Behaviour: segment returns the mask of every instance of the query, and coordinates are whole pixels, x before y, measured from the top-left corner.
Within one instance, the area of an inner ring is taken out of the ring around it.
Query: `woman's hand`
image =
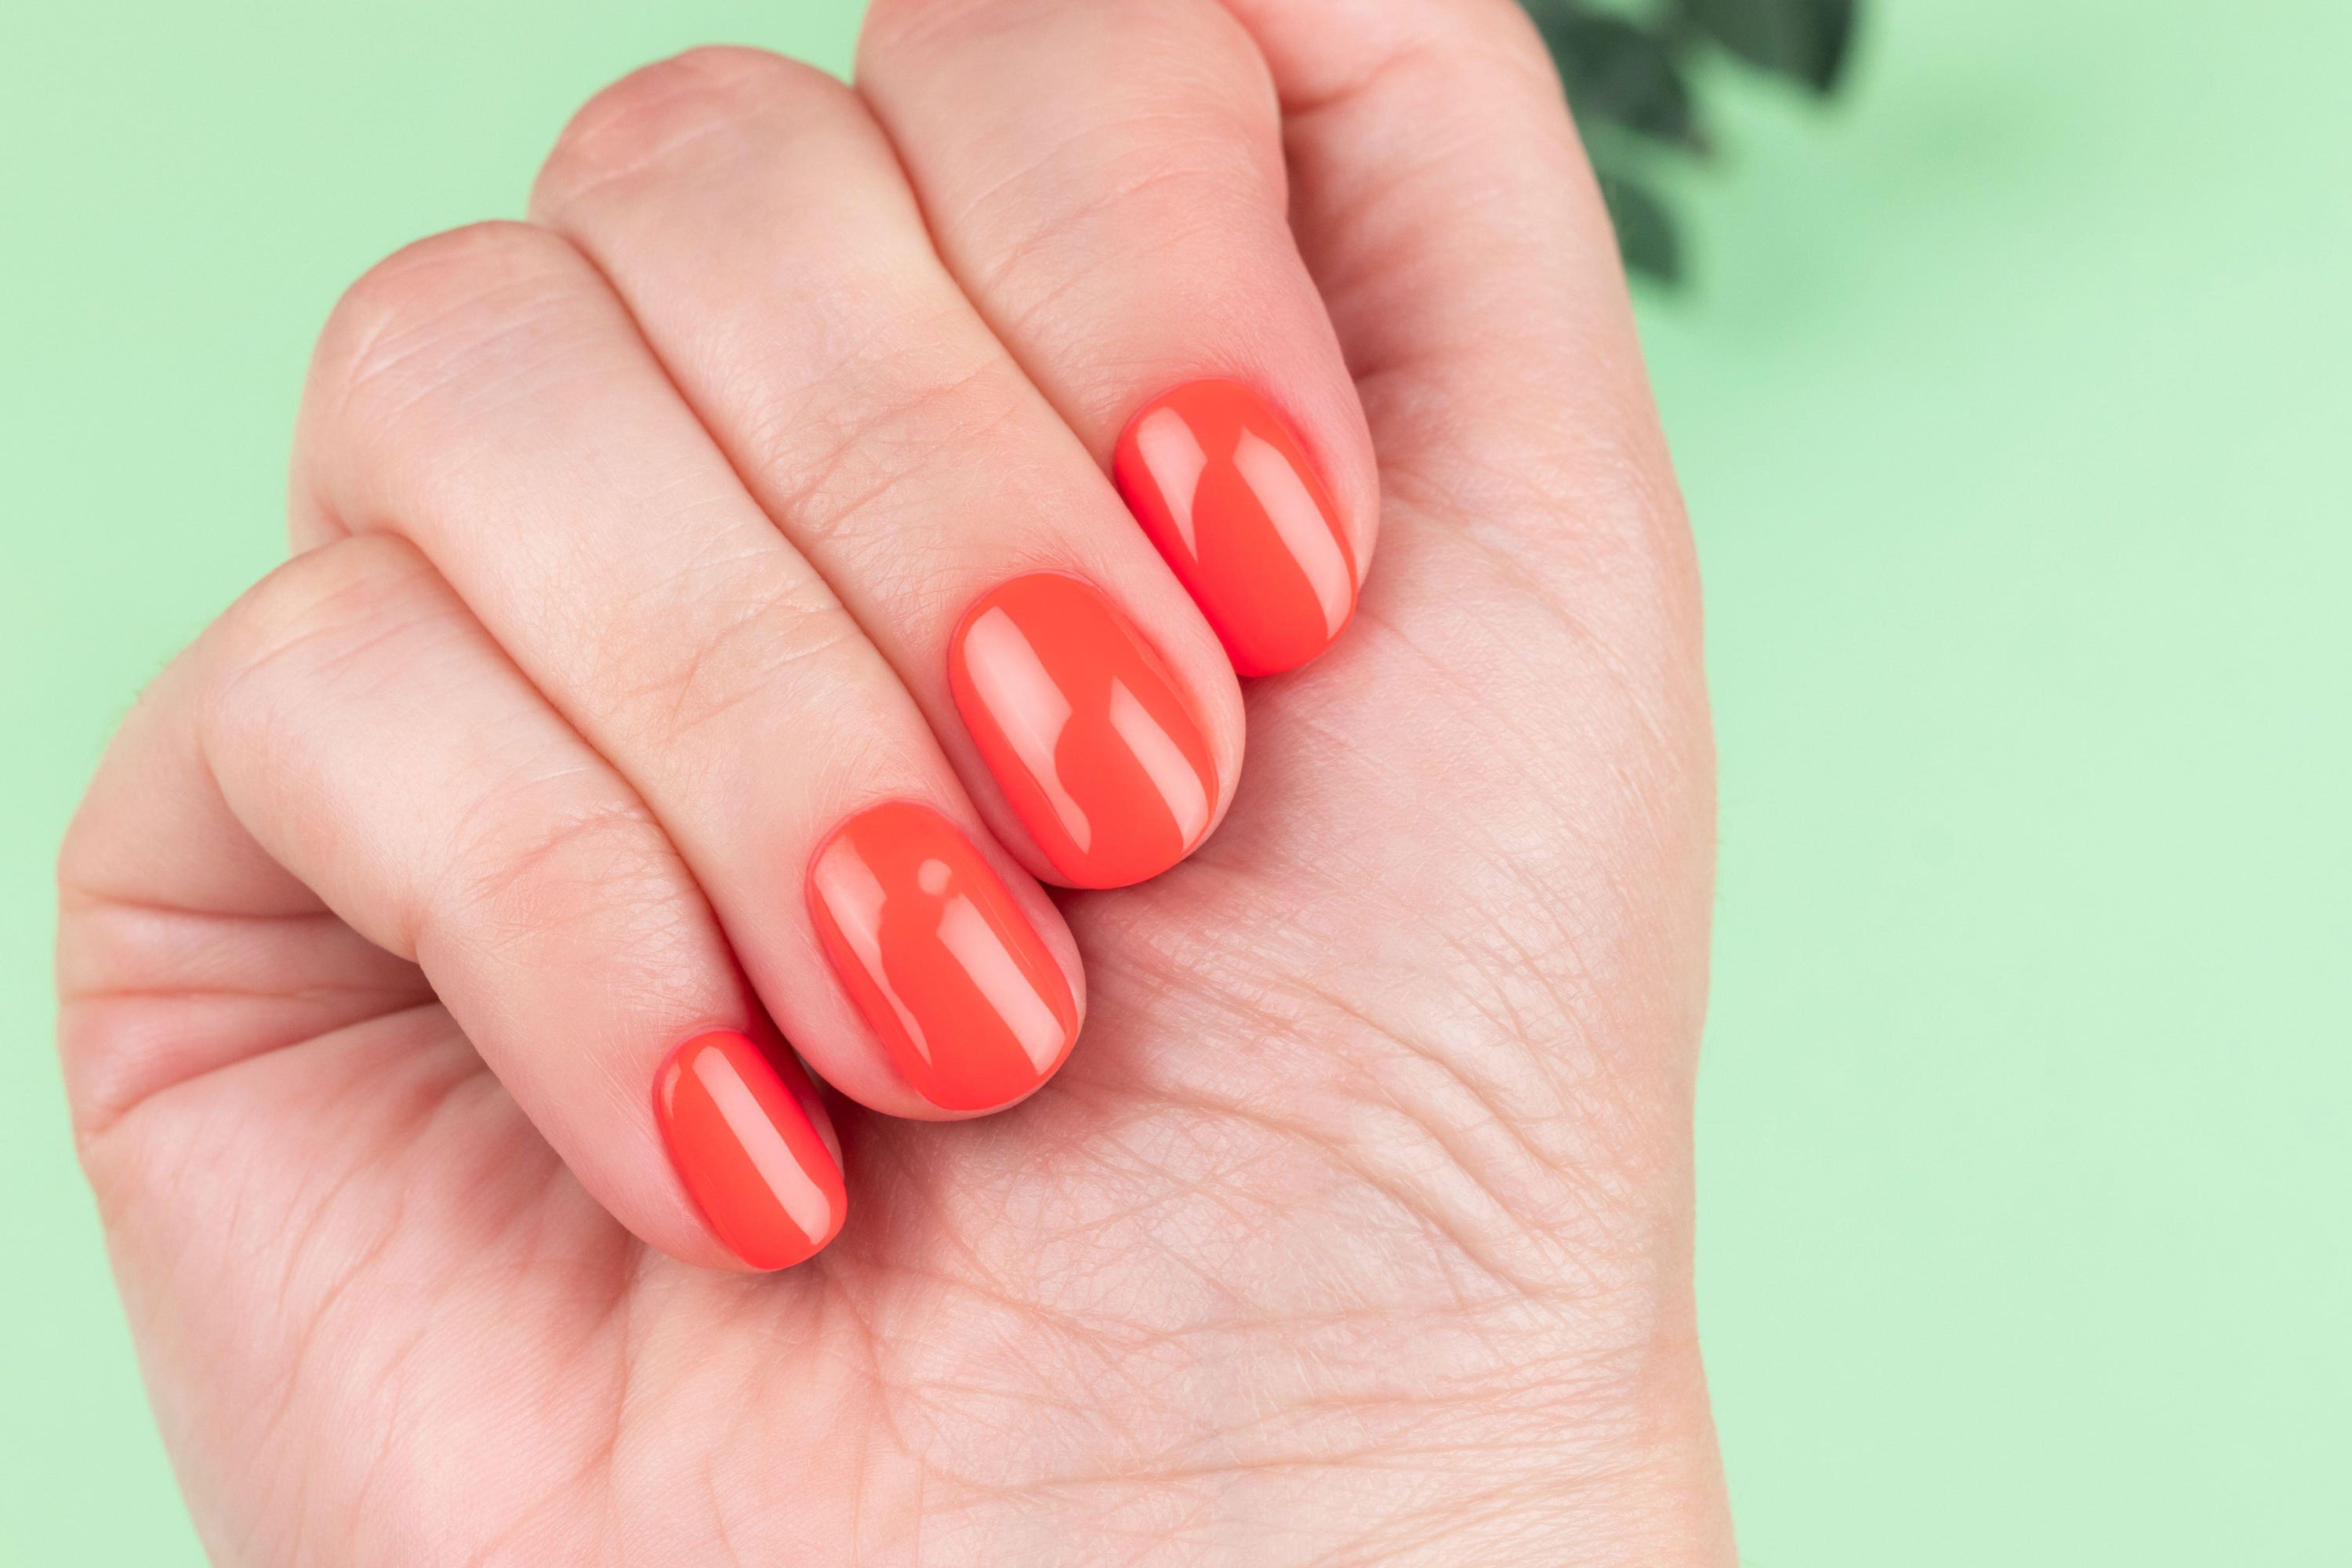
[[[1538,41],[1507,0],[879,0],[853,89],[768,55],[705,50],[636,73],[584,109],[539,177],[531,219],[428,239],[362,279],[324,333],[298,437],[293,559],[235,606],[146,694],[109,756],[63,854],[62,1048],[80,1138],[169,1447],[216,1560],[235,1564],[1728,1563],[1730,1553],[1690,1302],[1689,1099],[1706,975],[1712,777],[1691,557],[1601,207]],[[782,1040],[839,1093],[819,1102]]]

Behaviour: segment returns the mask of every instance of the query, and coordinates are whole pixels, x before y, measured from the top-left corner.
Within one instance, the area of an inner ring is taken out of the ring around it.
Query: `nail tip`
[[[1154,859],[1139,866],[1125,865],[1107,869],[1090,867],[1076,869],[1056,866],[1057,876],[1061,885],[1076,891],[1110,891],[1143,884],[1171,870],[1191,856],[1205,837],[1185,846],[1181,852],[1171,858]]]
[[[1287,650],[1269,656],[1252,651],[1245,652],[1228,647],[1228,654],[1237,675],[1244,679],[1262,679],[1286,674],[1313,663],[1324,657],[1338,641],[1338,634],[1308,648],[1295,651]]]

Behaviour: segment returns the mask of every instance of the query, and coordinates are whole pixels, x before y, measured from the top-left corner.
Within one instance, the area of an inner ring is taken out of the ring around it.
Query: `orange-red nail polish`
[[[1074,886],[1105,888],[1138,882],[1171,867],[1200,842],[1213,816],[1216,782],[1207,742],[1163,663],[1097,588],[1075,575],[1041,572],[1003,583],[971,605],[951,638],[949,656],[950,688],[970,732],[1014,809],[1063,879]]]
[[[1132,418],[1116,446],[1113,477],[1129,506],[1220,637],[1238,674],[1276,674],[1309,661],[1331,644],[1351,616],[1356,597],[1355,563],[1331,494],[1295,432],[1268,402],[1245,384],[1227,380],[1200,380],[1152,399]]]
[[[930,1103],[948,1110],[980,1110],[1003,1106],[1032,1090],[1058,1067],[1076,1035],[1077,1013],[1068,981],[1005,885],[961,830],[930,806],[898,800],[860,812],[837,827],[811,863],[807,893],[814,921],[837,975],[909,1083]]]
[[[763,1270],[786,1268],[815,1254],[837,1233],[846,1210],[843,1174],[811,1118],[814,1091],[795,1061],[774,1062],[743,1034],[722,1029],[695,1037],[673,1052],[655,1084],[656,1119],[675,1168],[721,1242],[748,1266]]]

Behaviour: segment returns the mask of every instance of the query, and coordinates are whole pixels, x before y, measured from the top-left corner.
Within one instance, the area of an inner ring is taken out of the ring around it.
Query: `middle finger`
[[[988,330],[939,259],[889,145],[855,94],[823,72],[754,50],[698,50],[638,72],[600,95],[568,128],[535,187],[532,214],[586,250],[619,290],[673,378],[767,511],[820,572],[896,668],[1004,844],[1043,877],[1080,887],[1122,886],[1163,871],[1202,842],[1232,794],[1244,741],[1239,689],[1215,637],[1079,441]]]

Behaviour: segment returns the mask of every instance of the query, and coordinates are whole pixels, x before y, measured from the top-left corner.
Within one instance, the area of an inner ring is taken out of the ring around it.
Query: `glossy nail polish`
[[[812,915],[834,970],[907,1079],[929,1102],[946,1110],[983,1110],[1004,1105],[1031,1091],[1059,1065],[1076,1036],[1078,1016],[1067,979],[1002,880],[959,828],[929,805],[898,800],[860,812],[836,828],[812,862],[807,885]]]
[[[1356,594],[1355,564],[1330,492],[1289,424],[1252,388],[1230,380],[1204,380],[1184,384],[1152,400],[1134,416],[1116,446],[1113,478],[1129,506],[1217,633],[1238,673],[1248,676],[1277,673],[1307,662],[1330,646],[1352,614]]]
[[[1216,782],[1207,742],[1165,666],[1097,587],[1074,575],[1041,572],[1000,584],[970,607],[950,643],[950,679],[956,703],[980,751],[1020,817],[1063,879],[1076,887],[1108,888],[1140,881],[1175,864],[1200,841],[1211,818]]]
[[[773,1063],[747,1036],[722,1029],[697,1036],[673,1053],[656,1080],[656,1120],[676,1170],[719,1237],[742,1261],[757,1269],[780,1269],[806,1259],[834,1237],[846,1212],[842,1173],[810,1115],[814,1094],[796,1062]]]

